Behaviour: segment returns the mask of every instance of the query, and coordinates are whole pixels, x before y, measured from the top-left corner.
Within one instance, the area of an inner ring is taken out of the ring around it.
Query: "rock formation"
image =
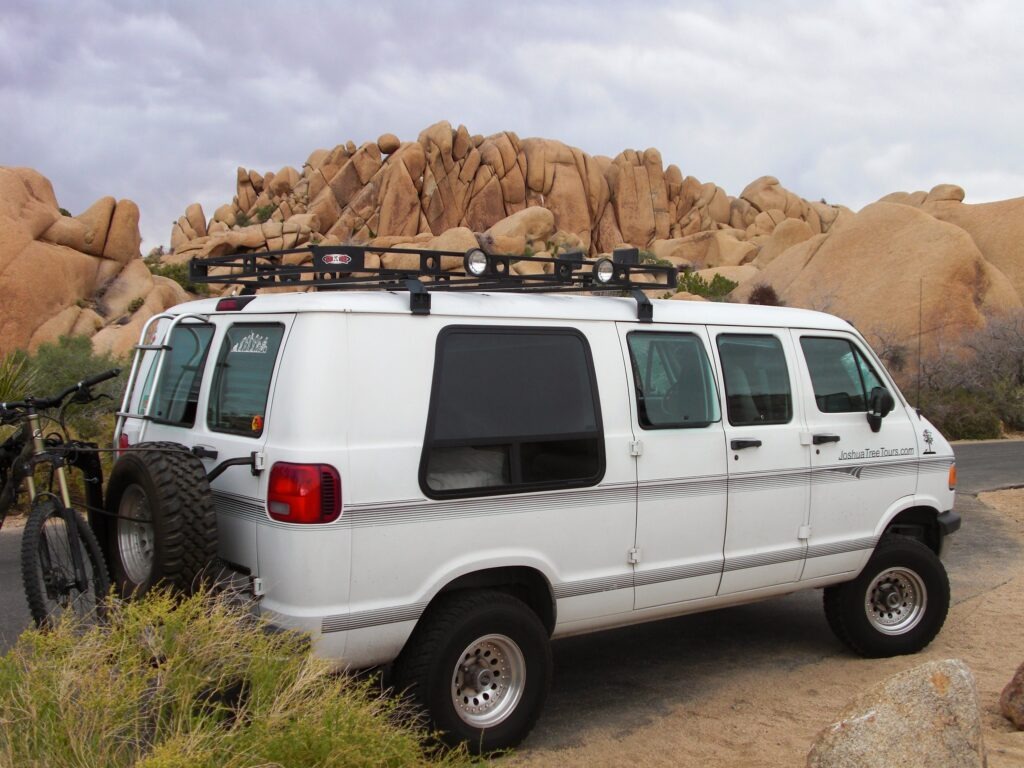
[[[717,273],[739,284],[729,299],[744,302],[757,286],[770,286],[786,305],[828,310],[855,323],[870,341],[916,348],[919,332],[925,354],[937,354],[998,315],[1022,310],[1024,291],[1024,198],[977,205],[964,204],[964,189],[947,183],[926,192],[894,192],[857,213],[843,206],[804,200],[770,176],[759,177],[734,197],[712,182],[703,183],[663,160],[657,149],[625,150],[613,158],[591,155],[560,142],[504,132],[485,137],[440,121],[409,142],[387,133],[358,147],[352,141],[312,152],[300,169],[287,166],[273,173],[238,168],[234,200],[218,207],[209,219],[200,204],[191,203],[173,226],[166,265],[226,253],[301,248],[309,244],[359,242],[387,248],[416,247],[461,250],[478,244],[494,253],[546,255],[577,248],[593,256],[626,244],[641,248],[645,258],[695,270],[709,282]],[[0,352],[72,333],[90,334],[97,349],[127,350],[144,319],[186,296],[174,282],[152,275],[139,260],[138,208],[131,201],[102,198],[77,217],[60,216],[49,181],[28,169],[0,169],[0,281],[6,300],[0,319]],[[409,256],[390,252],[381,258],[388,267],[405,263]],[[54,277],[44,294],[31,280],[41,274]],[[520,273],[539,267],[524,262],[513,266]],[[289,256],[289,263],[304,263],[307,253]]]
[[[484,138],[442,121],[424,130],[415,141],[402,143],[391,133],[357,147],[352,142],[312,152],[300,171],[290,167],[264,174],[239,168],[234,201],[218,208],[209,224],[193,204],[173,227],[174,260],[233,251],[300,246],[310,241],[326,243],[359,242],[385,247],[437,247],[437,238],[452,230],[486,233],[491,251],[505,253],[550,253],[553,248],[581,248],[593,256],[627,244],[644,249],[647,257],[694,269],[710,279],[716,272],[739,284],[731,299],[744,302],[756,285],[771,285],[785,304],[831,311],[853,322],[874,342],[901,343],[915,348],[920,329],[925,354],[933,354],[996,315],[1021,310],[1024,291],[1024,198],[980,205],[964,205],[964,189],[948,183],[926,192],[892,193],[857,214],[844,206],[806,200],[783,188],[775,177],[761,176],[734,197],[713,183],[704,183],[663,162],[657,149],[625,150],[614,158],[592,156],[554,140],[520,138],[509,131]],[[520,226],[522,211],[544,210],[531,225]]]
[[[0,168],[0,356],[16,348],[33,348],[68,334],[92,336],[95,349],[123,355],[136,341],[143,322],[154,314],[190,298],[174,280],[152,275],[140,257],[139,211],[134,201],[102,198],[76,218],[61,214],[50,182],[31,168]]]

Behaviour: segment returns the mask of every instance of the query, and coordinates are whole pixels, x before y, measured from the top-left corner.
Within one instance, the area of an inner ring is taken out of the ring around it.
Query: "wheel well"
[[[886,527],[885,532],[906,536],[919,540],[937,554],[941,551],[942,535],[937,520],[938,512],[934,509],[926,507],[916,507],[900,511]]]
[[[440,597],[458,591],[482,589],[491,589],[507,593],[521,600],[535,612],[550,635],[554,628],[556,615],[555,601],[548,581],[541,573],[534,569],[526,567],[503,567],[479,571],[461,576],[446,585],[432,600],[431,605]]]

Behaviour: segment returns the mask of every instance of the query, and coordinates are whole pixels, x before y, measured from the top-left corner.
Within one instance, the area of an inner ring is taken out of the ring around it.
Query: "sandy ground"
[[[889,676],[930,660],[956,657],[965,661],[976,675],[990,768],[1024,767],[1024,732],[1018,732],[999,714],[998,697],[1024,657],[1024,574],[1019,567],[994,575],[993,588],[954,603],[942,632],[928,648],[916,656],[867,661],[847,654],[831,654],[794,668],[785,664],[735,664],[715,672],[715,685],[630,727],[588,727],[577,745],[567,747],[529,740],[519,752],[502,762],[516,766],[606,766],[635,764],[648,766],[803,766],[813,739],[857,692]],[[1024,489],[981,494],[978,499],[996,511],[1006,524],[1005,531],[1024,543]],[[777,648],[778,657],[785,658],[786,645]]]

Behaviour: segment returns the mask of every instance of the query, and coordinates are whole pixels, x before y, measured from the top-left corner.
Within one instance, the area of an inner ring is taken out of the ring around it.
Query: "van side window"
[[[226,332],[218,357],[211,387],[207,418],[209,428],[213,431],[256,437],[262,434],[271,379],[284,331],[283,326],[275,324],[235,324]]]
[[[703,345],[696,335],[688,333],[631,332],[627,338],[637,397],[638,419],[641,427],[646,429],[689,428],[705,427],[720,420],[718,400],[712,370]]]
[[[604,444],[597,389],[589,346],[580,332],[568,329],[459,327],[446,328],[439,336],[420,478],[425,493],[431,497],[486,495],[549,488],[577,487],[596,484],[604,474]]]
[[[722,334],[717,340],[725,384],[727,409],[730,423],[735,426],[745,426],[789,423],[793,414],[791,389],[784,351],[778,338],[770,335],[740,334]]]
[[[194,426],[200,389],[214,327],[206,324],[178,324],[171,332],[163,368],[156,388],[151,416],[154,421],[179,426],[190,427]],[[150,377],[155,376],[156,362],[151,365],[140,402],[140,412],[145,412],[150,390]]]
[[[838,338],[802,337],[801,345],[811,378],[818,410],[825,413],[862,412],[867,410],[870,393],[874,387],[884,387],[879,377],[859,350],[849,340]]]

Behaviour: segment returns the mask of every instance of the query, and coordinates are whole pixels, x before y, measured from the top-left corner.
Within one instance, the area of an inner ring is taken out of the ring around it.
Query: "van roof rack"
[[[319,290],[373,289],[406,290],[410,295],[410,310],[415,314],[430,314],[430,291],[596,292],[605,291],[630,292],[637,301],[639,321],[651,322],[654,309],[643,291],[662,289],[673,291],[677,289],[678,275],[675,266],[641,263],[638,248],[617,248],[610,257],[587,259],[582,251],[571,251],[550,256],[489,254],[477,247],[464,252],[357,245],[312,246],[302,248],[227,254],[192,259],[189,263],[190,280],[197,283],[242,285],[242,295],[253,294],[259,288],[297,288],[314,286]],[[408,266],[388,267],[375,258],[378,267],[368,263],[367,254],[399,254],[415,256]],[[540,265],[533,274],[517,274],[512,266],[521,263]],[[287,256],[311,253],[313,263],[293,264]]]

